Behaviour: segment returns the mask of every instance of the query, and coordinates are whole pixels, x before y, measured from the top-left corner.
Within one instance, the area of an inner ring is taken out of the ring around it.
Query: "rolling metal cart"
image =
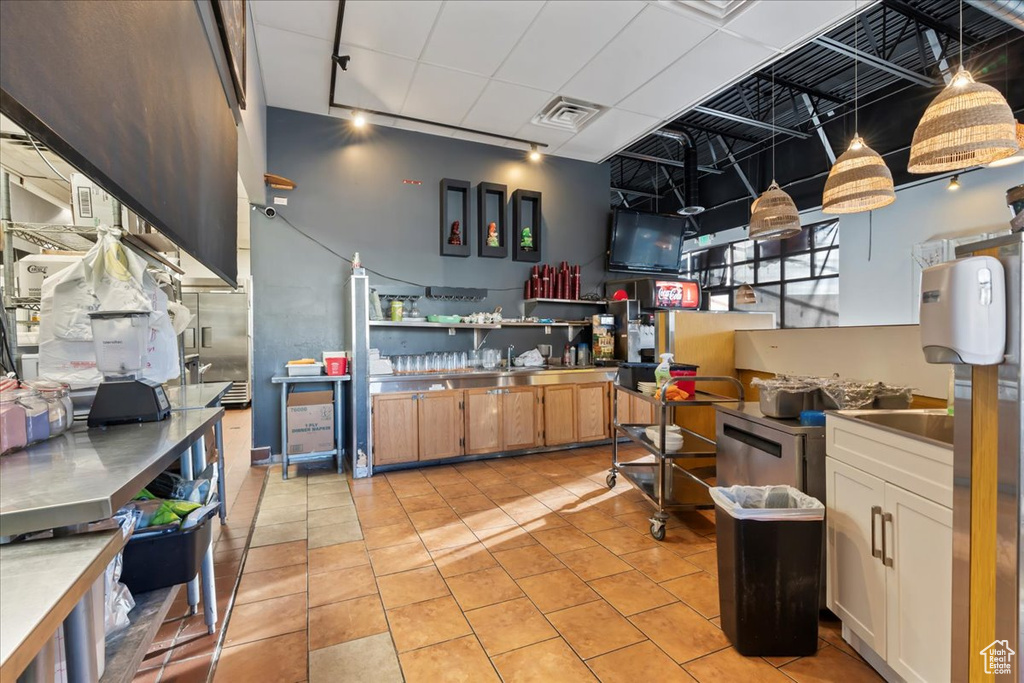
[[[697,390],[693,399],[672,402],[646,395],[625,387],[618,387],[613,406],[613,419],[615,431],[612,448],[613,462],[606,479],[609,489],[613,488],[620,473],[636,486],[656,509],[650,528],[651,536],[659,541],[665,539],[668,511],[681,510],[712,509],[714,505],[710,497],[708,480],[716,476],[716,442],[681,426],[684,441],[683,449],[677,452],[665,452],[667,426],[674,423],[675,409],[726,403],[744,403],[744,389],[742,383],[733,377],[723,376],[690,376],[669,379],[669,384],[685,383],[728,382],[736,387],[738,398],[732,398]],[[619,396],[639,399],[655,405],[655,426],[660,428],[660,447],[646,435],[646,429],[653,425],[641,424],[620,424],[619,417]],[[651,454],[637,461],[619,462],[619,439],[623,436],[646,449]]]

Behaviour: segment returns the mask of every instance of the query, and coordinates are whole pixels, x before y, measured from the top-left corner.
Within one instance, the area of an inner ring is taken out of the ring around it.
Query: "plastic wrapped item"
[[[873,405],[874,409],[896,410],[908,409],[913,401],[914,388],[910,387],[879,383],[876,387],[876,391]]]
[[[129,626],[129,613],[135,606],[135,601],[128,587],[120,581],[123,567],[123,553],[118,553],[108,565],[104,575],[104,622],[105,634],[108,636]],[[130,537],[134,531],[139,517],[135,509],[124,512],[119,511],[114,517],[120,521],[122,533],[125,537]]]
[[[758,388],[760,409],[765,416],[786,419],[797,419],[804,410],[815,410],[818,399],[818,387],[804,379],[783,378],[764,379],[756,378],[752,380],[751,386]]]
[[[193,480],[180,479],[175,486],[170,497],[173,499],[203,505],[210,502],[213,494],[217,489],[217,482],[218,470],[215,463],[211,463]]]
[[[873,407],[877,386],[876,384],[850,380],[831,379],[822,381],[821,389],[825,409],[857,410]]]

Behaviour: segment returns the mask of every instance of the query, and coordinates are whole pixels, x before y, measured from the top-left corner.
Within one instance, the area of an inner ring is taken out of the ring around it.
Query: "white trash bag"
[[[96,244],[75,264],[43,280],[41,295],[39,339],[39,375],[43,378],[66,382],[74,389],[98,385],[103,377],[97,369],[89,313],[99,311],[150,311],[150,332],[144,376],[161,384],[179,376],[177,341],[168,312],[168,299],[149,272],[143,259],[123,246],[119,241],[120,231],[101,227]]]
[[[710,487],[710,494],[717,507],[721,508],[733,518],[766,521],[803,521],[824,519],[825,509],[823,504],[815,498],[789,486],[736,486],[729,487]]]

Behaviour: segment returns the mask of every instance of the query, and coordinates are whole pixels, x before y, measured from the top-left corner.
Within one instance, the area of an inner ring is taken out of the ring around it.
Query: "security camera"
[[[272,219],[276,217],[278,211],[272,206],[267,206],[263,208],[263,212],[268,219]]]

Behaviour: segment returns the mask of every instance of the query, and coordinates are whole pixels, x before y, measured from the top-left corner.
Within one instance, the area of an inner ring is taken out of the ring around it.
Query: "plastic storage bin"
[[[216,506],[199,524],[189,529],[156,536],[133,536],[124,547],[121,582],[127,585],[133,595],[189,582],[198,574],[204,555],[211,542],[212,527],[209,521],[216,513]]]
[[[618,382],[620,386],[636,391],[640,382],[655,382],[655,370],[659,363],[621,363],[618,369]],[[699,366],[690,364],[672,363],[670,367],[670,373],[681,373],[677,376],[685,375],[696,376]],[[677,382],[681,389],[693,395],[695,387],[695,382]]]
[[[716,505],[717,554],[722,629],[741,655],[748,656],[806,656],[817,652],[820,579],[825,508],[820,501],[789,486],[748,487],[734,486],[728,488],[714,487],[709,490]]]

